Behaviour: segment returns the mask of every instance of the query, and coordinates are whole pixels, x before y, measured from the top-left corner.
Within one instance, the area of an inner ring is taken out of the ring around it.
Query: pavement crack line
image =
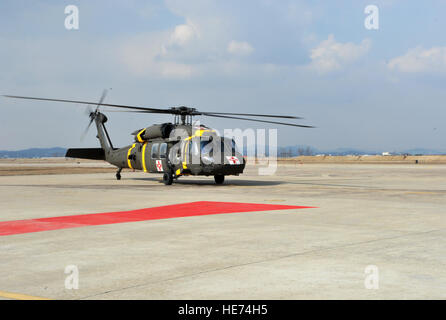
[[[88,299],[110,293],[128,290],[160,283],[198,276],[205,274],[252,265],[257,264],[285,259],[293,257],[316,253],[319,252],[339,249],[372,243],[389,240],[425,234],[433,233],[445,230],[445,227],[440,229],[437,229],[419,232],[413,232],[396,236],[376,239],[341,245],[330,247],[322,248],[289,254],[283,256],[237,264],[224,267],[211,269],[189,274],[182,275],[175,277],[133,285],[121,288],[109,290],[91,295],[80,297],[79,300]]]
[[[423,192],[438,193],[442,194],[446,192],[446,190],[424,190],[412,189],[390,188],[385,188],[374,186],[353,185],[343,184],[323,183],[307,182],[301,181],[299,182],[287,182],[287,184],[303,185],[307,185],[319,187],[326,187],[337,188],[337,187],[357,189],[372,191],[382,191],[387,192],[385,191],[402,192]]]

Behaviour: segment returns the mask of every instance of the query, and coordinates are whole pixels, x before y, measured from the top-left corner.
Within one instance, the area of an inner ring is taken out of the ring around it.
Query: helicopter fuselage
[[[191,125],[166,123],[152,126],[133,132],[135,143],[121,148],[113,148],[104,124],[107,120],[106,116],[100,113],[94,116],[98,131],[98,136],[102,148],[80,149],[68,149],[66,156],[70,157],[105,160],[118,168],[117,178],[120,179],[120,173],[123,168],[143,171],[149,173],[161,173],[167,175],[170,180],[186,175],[201,175],[208,176],[223,177],[227,175],[237,175],[242,174],[246,164],[243,155],[237,150],[234,140],[218,136],[214,129],[203,126],[195,127]]]
[[[245,166],[245,161],[242,155],[236,151],[234,155],[227,156],[227,160],[222,163],[205,163],[202,161],[195,163],[191,160],[193,157],[189,149],[191,145],[181,141],[175,143],[161,140],[154,140],[141,143],[137,142],[131,145],[111,151],[108,155],[105,160],[119,168],[127,168],[152,173],[163,173],[172,170],[175,176],[188,175],[237,175],[242,174]],[[175,144],[180,144],[180,161],[174,162],[172,158]]]

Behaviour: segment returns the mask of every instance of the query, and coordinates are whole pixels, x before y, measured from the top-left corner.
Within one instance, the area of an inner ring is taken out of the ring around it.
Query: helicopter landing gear
[[[215,175],[214,178],[216,184],[223,184],[225,179],[225,176],[223,175]]]
[[[173,174],[171,172],[167,172],[163,174],[163,183],[166,185],[171,185],[173,182]]]
[[[122,170],[122,168],[119,168],[116,174],[116,179],[119,180],[121,179],[121,174],[120,173]]]

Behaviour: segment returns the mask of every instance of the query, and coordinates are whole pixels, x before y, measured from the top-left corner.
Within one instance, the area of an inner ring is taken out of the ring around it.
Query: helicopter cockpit
[[[198,141],[191,140],[191,147],[192,157],[199,154],[204,165],[205,164],[224,164],[226,157],[236,157],[239,153],[234,139],[210,135],[207,139],[202,139]]]
[[[182,163],[183,169],[187,169],[193,172],[197,169],[203,169],[203,167],[217,167],[229,165],[231,166],[243,164],[244,161],[243,156],[239,151],[233,138],[219,136],[214,130],[207,128],[201,128],[194,131],[193,135],[184,139],[173,147],[169,157],[172,163],[178,164]]]

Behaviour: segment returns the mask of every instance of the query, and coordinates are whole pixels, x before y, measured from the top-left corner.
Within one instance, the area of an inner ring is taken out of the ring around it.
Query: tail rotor
[[[90,106],[87,106],[86,111],[87,115],[89,116],[90,120],[86,128],[82,134],[80,140],[83,141],[88,132],[91,125],[99,113],[99,109],[105,98],[108,92],[108,90],[106,89],[104,89],[99,101],[97,105],[95,110],[93,111]]]

